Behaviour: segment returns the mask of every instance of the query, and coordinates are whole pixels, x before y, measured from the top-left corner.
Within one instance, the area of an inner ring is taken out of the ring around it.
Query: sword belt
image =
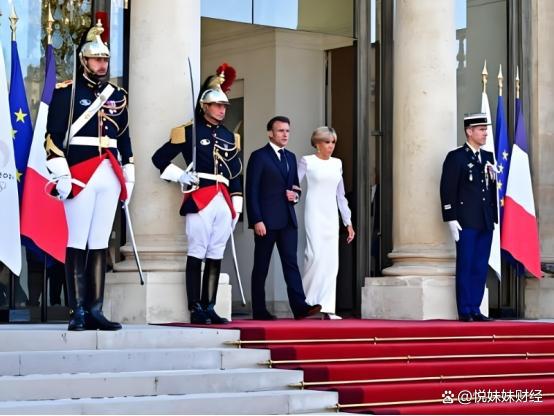
[[[85,136],[76,136],[71,139],[71,145],[93,146],[103,148],[117,148],[117,139],[112,139],[106,136],[99,137]]]
[[[198,177],[201,179],[205,179],[214,181],[218,183],[222,183],[226,185],[228,188],[229,184],[229,180],[224,176],[220,174],[213,174],[198,172]]]

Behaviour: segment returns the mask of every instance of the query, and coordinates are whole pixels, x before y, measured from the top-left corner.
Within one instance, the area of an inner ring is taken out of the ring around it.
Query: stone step
[[[209,394],[168,395],[137,397],[125,397],[94,399],[89,398],[76,400],[66,399],[57,400],[13,401],[0,402],[0,414],[269,414],[318,413],[327,413],[334,412],[333,408],[339,400],[336,392],[328,392],[308,390],[276,390],[273,391]]]
[[[267,361],[270,357],[269,350],[255,349],[206,348],[154,349],[148,349],[102,350],[33,351],[13,352],[0,352],[0,376],[19,376],[35,374],[84,373],[121,372],[163,370],[209,369],[259,368],[258,362]]]
[[[92,350],[99,349],[156,348],[225,347],[224,341],[239,340],[239,330],[225,330],[206,327],[204,328],[157,326],[151,325],[124,325],[121,331],[90,331],[74,332],[68,331],[65,324],[54,325],[10,325],[2,328],[2,341],[0,345],[0,352],[41,351]]]
[[[0,376],[0,401],[48,400],[69,398],[73,399],[136,396],[177,395],[212,393],[245,392],[281,389],[287,389],[288,384],[302,382],[303,372],[296,370],[255,369],[233,369],[229,370],[211,369],[201,370],[178,370],[126,372],[116,373],[31,375],[25,376]]]

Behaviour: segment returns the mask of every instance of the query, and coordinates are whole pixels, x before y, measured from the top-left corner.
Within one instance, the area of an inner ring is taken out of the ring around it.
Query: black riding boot
[[[190,314],[191,323],[196,324],[210,324],[211,320],[204,311],[200,303],[200,294],[201,270],[202,260],[188,255],[186,266],[186,284],[188,307],[191,313]]]
[[[70,317],[68,327],[68,331],[81,331],[87,329],[85,323],[86,314],[84,306],[86,301],[87,285],[85,273],[85,250],[68,247],[66,251],[65,271],[66,275],[66,281],[68,301],[68,305],[70,309]]]
[[[207,315],[213,324],[224,324],[230,322],[225,318],[218,316],[214,309],[215,306],[219,280],[221,264],[221,259],[216,260],[214,259],[206,259],[203,277],[201,303]]]
[[[122,328],[120,323],[110,321],[103,315],[102,311],[104,296],[106,265],[106,261],[107,249],[89,249],[87,260],[87,276],[89,280],[89,288],[86,306],[88,313],[86,319],[86,328],[93,330],[99,329],[100,330],[114,331]]]

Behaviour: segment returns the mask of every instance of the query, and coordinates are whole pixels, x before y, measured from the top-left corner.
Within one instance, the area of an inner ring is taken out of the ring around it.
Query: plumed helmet
[[[85,58],[110,58],[110,51],[107,45],[101,40],[101,34],[105,31],[100,20],[98,20],[97,24],[89,29],[86,35],[85,41],[82,44],[80,48],[79,57],[82,65],[86,67],[86,63]]]
[[[215,74],[207,78],[202,87],[203,91],[200,96],[199,102],[202,107],[205,104],[217,103],[229,105],[229,101],[227,96],[225,93],[229,91],[232,84],[236,77],[236,69],[225,63],[219,66]]]

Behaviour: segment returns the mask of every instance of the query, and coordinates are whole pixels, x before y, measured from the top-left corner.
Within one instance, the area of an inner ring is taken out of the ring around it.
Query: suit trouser
[[[460,232],[460,236],[459,240],[456,244],[456,294],[458,315],[466,315],[479,313],[479,308],[483,298],[486,283],[488,268],[488,262],[491,249],[493,230],[480,230],[468,228],[463,228]]]
[[[284,276],[287,288],[287,292],[290,306],[294,315],[302,314],[308,307],[305,300],[305,295],[297,262],[297,244],[298,240],[297,229],[291,226],[278,230],[267,230],[267,234],[262,237],[255,235],[255,241],[254,264],[252,274],[252,304],[253,314],[262,314],[266,311],[265,298],[265,285],[272,253],[275,243],[277,247],[281,261]]]

